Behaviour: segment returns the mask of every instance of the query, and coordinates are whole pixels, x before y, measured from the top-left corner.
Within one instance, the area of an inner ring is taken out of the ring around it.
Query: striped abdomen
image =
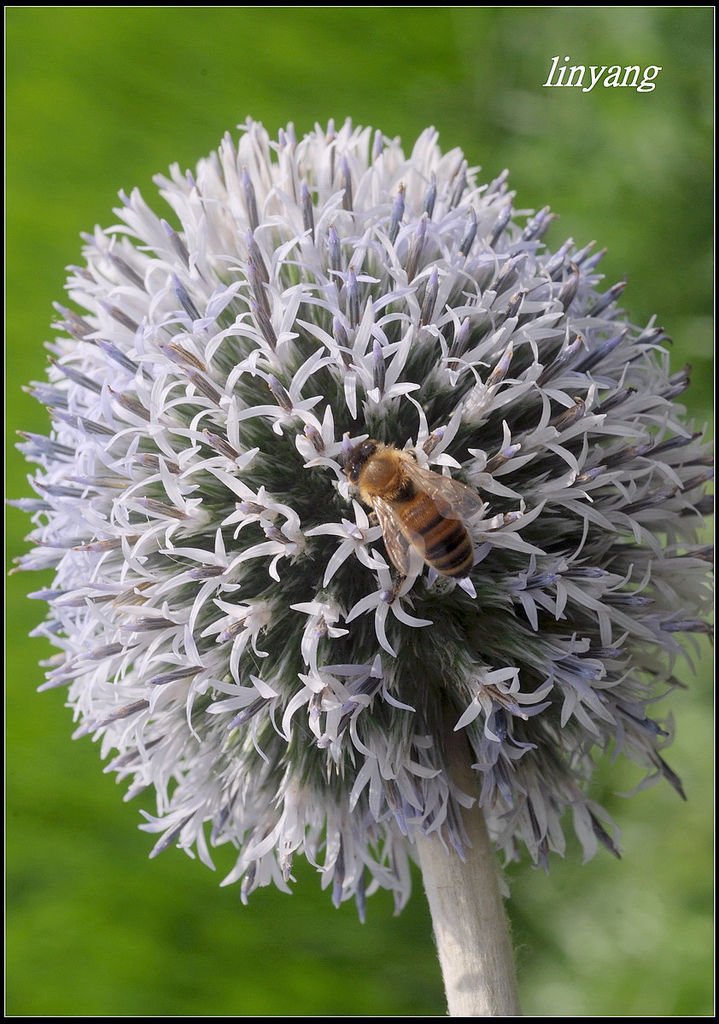
[[[447,518],[441,514],[433,498],[424,491],[416,491],[412,498],[394,504],[405,536],[419,550],[426,562],[440,573],[452,577],[460,577],[468,574],[473,564],[473,545],[463,521],[457,518]]]

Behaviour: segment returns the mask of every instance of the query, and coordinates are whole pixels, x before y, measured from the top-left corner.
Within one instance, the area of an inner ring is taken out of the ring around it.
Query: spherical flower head
[[[67,286],[73,309],[61,307],[48,381],[31,390],[51,411],[51,436],[27,435],[21,449],[40,466],[32,482],[39,498],[19,502],[35,514],[34,550],[20,561],[25,568],[55,568],[48,620],[37,630],[60,649],[50,661],[45,687],[68,685],[79,734],[92,734],[131,793],[154,789],[158,812],[142,826],[159,836],[154,853],[175,843],[210,864],[214,845],[233,843],[238,859],[226,882],[241,881],[243,895],[270,882],[287,889],[295,853],[309,858],[338,902],[387,887],[401,907],[410,890],[409,862],[417,836],[438,833],[455,857],[465,846],[461,809],[478,798],[496,845],[512,860],[525,848],[536,863],[563,849],[570,820],[588,857],[600,842],[615,851],[614,826],[586,793],[598,752],[619,751],[682,790],[662,754],[670,730],[649,711],[676,683],[672,670],[709,601],[707,551],[699,545],[710,460],[675,400],[688,385],[687,369],[670,376],[661,327],[634,327],[617,304],[624,284],[605,288],[592,245],[544,246],[549,210],[528,217],[515,211],[505,174],[481,187],[459,149],[442,154],[435,130],[424,131],[407,157],[399,142],[351,125],[318,127],[299,142],[291,125],[273,142],[260,124],[250,122],[189,174],[176,167],[155,182],[170,212],[160,218],[136,190],[123,196],[116,226],[87,235],[84,267],[72,268]],[[345,470],[351,449],[369,437],[408,454],[425,480],[451,478],[477,495],[474,511],[456,515],[473,543],[474,565],[455,578],[425,562],[420,533],[409,537],[406,575],[391,564],[387,509],[365,505]],[[448,748],[460,736],[477,790],[469,794],[448,771]]]

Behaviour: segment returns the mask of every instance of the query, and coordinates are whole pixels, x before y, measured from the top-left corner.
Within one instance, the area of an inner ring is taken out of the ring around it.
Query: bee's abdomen
[[[425,560],[439,572],[447,576],[457,577],[466,575],[473,565],[473,545],[462,520],[446,518],[440,514],[433,500],[428,495],[418,495],[412,503],[412,507],[405,511],[404,522],[422,538]]]
[[[460,521],[441,518],[441,523],[434,529],[425,534],[425,560],[439,572],[449,576],[465,576],[473,565],[473,546],[466,529]]]

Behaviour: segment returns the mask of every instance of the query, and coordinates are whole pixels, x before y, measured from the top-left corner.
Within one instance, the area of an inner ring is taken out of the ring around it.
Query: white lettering
[[[655,87],[654,80],[662,69],[662,66],[648,66],[645,71],[641,82],[637,89],[638,92],[649,92],[653,91]]]
[[[552,81],[552,76],[556,70],[559,59],[558,55],[552,58],[552,62],[547,80],[543,85],[543,87],[551,87],[555,84]]]
[[[637,66],[627,66],[624,70],[624,77],[622,83],[622,87],[628,87],[626,86],[636,87],[638,78],[640,73],[640,68]],[[630,84],[628,80],[630,72],[633,73],[633,80]]]
[[[595,66],[590,66],[589,70],[591,79],[591,84],[586,86],[581,90],[584,92],[590,92],[597,84],[603,74],[606,70],[606,65],[599,68]]]
[[[570,58],[567,54],[562,58],[556,55],[551,58],[549,71],[543,87],[553,87],[580,88],[583,93],[591,92],[601,81],[605,88],[630,88],[640,92],[652,92],[655,88],[655,81],[663,66],[652,65],[644,69],[637,65],[629,65],[623,68],[618,65],[607,66],[583,65],[579,64],[569,66]]]
[[[581,87],[583,83],[585,68],[582,64],[570,67],[569,72],[569,78],[567,82],[567,87],[575,87],[573,86]],[[577,76],[574,72],[578,72]]]

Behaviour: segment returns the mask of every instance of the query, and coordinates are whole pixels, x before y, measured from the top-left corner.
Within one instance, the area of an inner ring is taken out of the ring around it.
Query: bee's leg
[[[394,567],[391,567],[391,587],[381,593],[382,599],[386,604],[391,605],[397,598],[406,577]]]
[[[391,570],[392,587],[391,591],[392,595],[392,602],[396,599],[403,584],[406,576],[401,573],[393,566]]]

